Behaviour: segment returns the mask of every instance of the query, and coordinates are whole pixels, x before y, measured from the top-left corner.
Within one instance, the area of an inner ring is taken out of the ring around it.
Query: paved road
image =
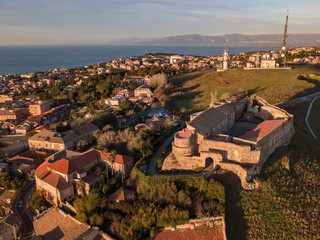
[[[36,215],[34,211],[29,204],[29,202],[31,198],[32,190],[35,189],[35,181],[32,181],[27,184],[22,190],[13,203],[13,210],[16,214],[21,220],[22,221],[22,225],[23,239],[31,239],[32,236],[34,231],[33,222],[33,216],[35,216]],[[20,209],[17,208],[17,203],[22,200],[23,205],[24,206]]]
[[[310,131],[312,135],[315,139],[319,139],[312,129],[309,123],[309,118],[313,105],[315,101],[319,96],[317,97],[315,97],[312,101],[309,106],[308,111],[306,115],[305,122]]]
[[[314,99],[315,98],[320,97],[320,92],[318,92],[316,93],[302,97],[286,101],[287,102],[278,103],[274,105],[279,106],[286,105],[292,103],[298,103],[306,101],[310,101]]]

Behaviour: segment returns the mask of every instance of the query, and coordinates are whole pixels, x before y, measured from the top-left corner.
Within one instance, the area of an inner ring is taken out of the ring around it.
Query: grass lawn
[[[320,98],[319,98],[317,99],[316,99],[312,107],[312,109],[310,113],[309,119],[309,123],[312,129],[317,137],[320,137]]]
[[[320,239],[320,224],[318,219],[320,219],[320,193],[319,191],[320,179],[319,173],[320,167],[319,157],[320,153],[320,142],[313,139],[304,121],[310,102],[304,102],[286,107],[286,110],[294,115],[294,125],[296,132],[291,142],[288,146],[280,147],[272,154],[264,165],[261,174],[255,177],[262,182],[262,186],[258,189],[247,191],[242,190],[239,178],[231,172],[220,171],[212,177],[219,181],[225,186],[226,192],[226,227],[228,239]]]
[[[241,92],[247,92],[251,94],[255,93],[271,103],[279,103],[290,99],[307,95],[315,92],[320,91],[320,68],[312,65],[298,65],[290,70],[274,70],[270,69],[262,70],[247,70],[237,69],[224,72],[217,72],[213,70],[191,73],[169,79],[175,84],[176,88],[181,94],[171,99],[167,106],[171,111],[179,111],[184,108],[185,115],[206,109],[211,101],[213,101],[213,95],[216,100],[220,100],[223,96],[229,95],[231,96]],[[301,79],[297,79],[301,75],[305,76]]]

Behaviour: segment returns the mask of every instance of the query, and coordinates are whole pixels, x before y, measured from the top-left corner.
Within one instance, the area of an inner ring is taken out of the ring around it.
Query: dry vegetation
[[[245,94],[250,94],[255,93],[271,103],[279,103],[290,99],[307,95],[315,92],[320,91],[320,69],[315,66],[305,65],[301,66],[296,66],[291,70],[252,70],[248,71],[239,69],[231,70],[224,72],[217,72],[213,70],[191,73],[169,79],[176,85],[176,91],[167,105],[170,110],[178,112],[184,107],[187,114],[197,111],[203,110],[207,108],[212,98],[223,101],[226,97],[235,95],[240,93]]]
[[[285,108],[286,110],[295,115],[295,120],[294,125],[296,133],[292,141],[289,146],[279,148],[273,153],[264,166],[262,172],[257,178],[262,182],[262,186],[258,189],[250,191],[241,190],[239,180],[234,174],[230,173],[221,172],[213,177],[220,181],[225,185],[226,191],[226,223],[228,239],[320,239],[320,208],[320,178],[319,174],[320,170],[320,142],[313,139],[308,130],[304,122],[305,115],[310,102],[306,102]]]

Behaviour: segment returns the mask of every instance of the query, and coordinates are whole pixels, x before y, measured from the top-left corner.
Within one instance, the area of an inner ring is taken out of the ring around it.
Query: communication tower
[[[289,9],[287,9],[286,21],[284,29],[284,34],[282,40],[281,56],[283,59],[284,67],[286,67],[286,51],[287,35],[288,21],[288,17]]]

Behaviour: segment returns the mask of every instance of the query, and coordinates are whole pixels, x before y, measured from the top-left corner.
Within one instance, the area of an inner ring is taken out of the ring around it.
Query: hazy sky
[[[210,35],[230,33],[282,33],[284,24],[286,8],[290,8],[289,19],[289,33],[301,33],[320,32],[320,13],[320,0],[0,0],[0,45],[27,45],[50,44],[103,44],[116,39],[131,37],[159,37],[189,34],[197,34]]]

